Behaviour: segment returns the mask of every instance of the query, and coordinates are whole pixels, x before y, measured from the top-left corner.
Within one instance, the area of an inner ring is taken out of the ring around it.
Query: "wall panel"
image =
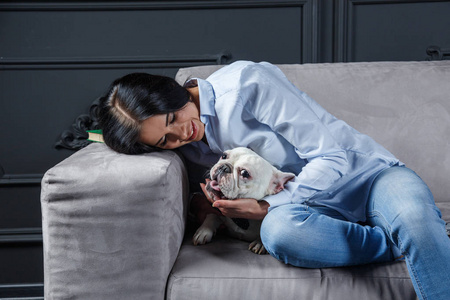
[[[425,1],[409,0],[397,1],[375,0],[338,0],[336,4],[335,17],[335,61],[395,61],[424,60],[433,58],[426,51],[431,46],[437,46],[441,49],[450,49],[450,1]]]

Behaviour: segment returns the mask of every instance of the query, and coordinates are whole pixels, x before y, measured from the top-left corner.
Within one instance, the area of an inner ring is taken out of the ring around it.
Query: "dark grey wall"
[[[0,179],[0,284],[0,297],[13,296],[41,296],[43,283],[41,221],[39,197],[41,176],[44,172],[74,151],[54,148],[63,131],[71,129],[76,118],[81,114],[87,113],[93,100],[102,95],[112,80],[127,73],[138,71],[174,76],[178,68],[196,65],[226,63],[242,59],[280,63],[303,63],[395,60],[449,59],[450,50],[450,1],[305,0],[301,1],[288,0],[282,1],[251,0],[243,1],[149,1],[119,2],[105,1],[87,2],[57,1],[53,3],[3,1],[0,5],[0,164],[4,174]]]

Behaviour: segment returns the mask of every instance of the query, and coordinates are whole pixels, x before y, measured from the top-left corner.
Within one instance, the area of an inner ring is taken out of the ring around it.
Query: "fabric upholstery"
[[[174,267],[168,283],[167,294],[167,300],[192,299],[200,300],[221,299],[262,299],[273,300],[277,299],[322,300],[381,300],[416,299],[413,287],[405,265],[401,262],[386,264],[374,264],[362,266],[339,268],[307,269],[288,266],[267,255],[257,255],[248,250],[248,243],[223,236],[216,236],[210,244],[199,246],[192,246],[191,237],[188,235],[183,245]]]
[[[133,156],[115,153],[103,144],[92,144],[73,155],[48,171],[42,180],[42,208],[43,222],[45,299],[164,299],[166,280],[177,255],[184,233],[187,197],[187,178],[183,162],[178,155],[171,151]]]

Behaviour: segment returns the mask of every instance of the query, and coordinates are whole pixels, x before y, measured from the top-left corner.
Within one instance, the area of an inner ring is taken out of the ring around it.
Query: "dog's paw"
[[[193,241],[192,239],[194,245],[202,245],[210,242],[215,234],[215,230],[212,229],[207,227],[201,226],[196,232],[193,237]]]
[[[264,246],[260,240],[256,240],[251,243],[250,244],[248,249],[254,253],[257,254],[261,255],[264,254],[268,254],[268,253]]]

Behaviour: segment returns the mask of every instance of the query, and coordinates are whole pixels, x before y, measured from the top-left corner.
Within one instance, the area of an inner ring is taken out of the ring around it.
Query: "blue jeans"
[[[432,194],[425,183],[411,169],[396,166],[385,170],[378,175],[372,184],[367,205],[367,225],[349,222],[334,210],[324,207],[312,207],[301,204],[284,205],[273,209],[264,219],[261,230],[261,236],[264,246],[271,255],[287,264],[308,268],[333,267],[392,261],[402,256],[406,262],[414,287],[419,299],[450,299],[450,241],[445,230],[445,223],[441,218],[441,213],[435,205]]]

